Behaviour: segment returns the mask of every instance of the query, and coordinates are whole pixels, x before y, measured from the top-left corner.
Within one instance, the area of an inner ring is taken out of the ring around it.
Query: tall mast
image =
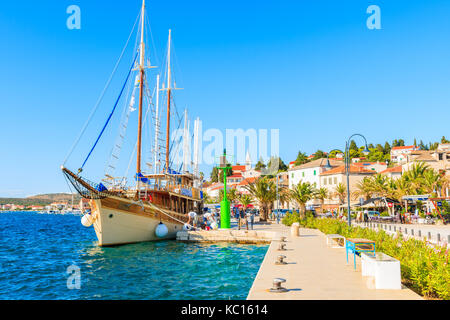
[[[155,122],[155,141],[154,160],[154,174],[158,173],[157,170],[158,153],[159,145],[158,147],[159,131],[159,90],[160,92],[159,85],[159,73],[157,76],[157,80],[156,99],[156,108],[155,115],[156,113]]]
[[[166,135],[166,172],[168,172],[169,168],[169,154],[170,124],[170,110],[171,88],[171,70],[170,61],[171,39],[171,30],[169,29],[168,47],[167,64],[167,68],[168,72],[167,77],[167,114]]]
[[[143,0],[141,18],[141,32],[140,55],[140,63],[139,67],[140,71],[140,90],[139,105],[138,126],[137,149],[137,162],[136,173],[141,173],[141,153],[142,119],[142,112],[143,96],[144,74],[144,62],[145,52],[144,35],[144,31],[145,23],[144,25],[145,13],[145,0]]]

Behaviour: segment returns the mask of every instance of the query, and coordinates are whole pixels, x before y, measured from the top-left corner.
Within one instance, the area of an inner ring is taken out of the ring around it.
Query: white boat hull
[[[93,212],[94,223],[93,224],[98,240],[98,246],[110,246],[142,242],[170,239],[175,239],[177,232],[182,230],[183,224],[163,221],[168,229],[168,234],[161,238],[156,236],[155,230],[161,221],[156,218],[125,211],[103,207],[101,205],[100,200],[95,200],[96,208]]]

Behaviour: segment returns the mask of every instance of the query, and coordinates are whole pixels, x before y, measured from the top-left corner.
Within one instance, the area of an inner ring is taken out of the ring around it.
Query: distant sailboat
[[[93,225],[97,236],[99,246],[107,246],[174,238],[177,232],[183,229],[190,220],[191,212],[202,213],[203,209],[203,196],[198,183],[198,177],[186,171],[180,172],[172,170],[169,156],[170,152],[170,123],[172,91],[174,87],[171,82],[171,67],[170,63],[171,47],[171,34],[169,29],[169,35],[167,59],[167,84],[162,88],[167,94],[165,160],[163,168],[159,159],[160,149],[158,142],[158,133],[160,129],[160,125],[158,116],[159,76],[157,82],[156,97],[155,146],[153,151],[155,155],[152,174],[143,174],[141,167],[142,139],[143,105],[143,98],[145,94],[146,67],[144,63],[145,57],[144,29],[145,23],[145,0],[142,5],[140,43],[135,62],[139,53],[140,58],[135,70],[140,71],[134,88],[139,89],[138,114],[138,128],[136,154],[136,184],[127,189],[122,182],[115,183],[113,177],[106,174],[106,178],[111,180],[111,184],[107,187],[102,183],[94,183],[80,176],[81,168],[76,174],[62,165],[61,170],[82,197],[89,199],[90,212],[82,217],[82,225],[89,226]],[[134,93],[138,90],[134,90],[128,107],[130,112],[135,111]]]

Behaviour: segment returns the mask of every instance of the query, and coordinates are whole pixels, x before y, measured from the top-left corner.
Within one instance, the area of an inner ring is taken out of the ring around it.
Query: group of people
[[[238,222],[238,229],[240,230],[243,225],[245,224],[247,230],[249,230],[249,226],[250,224],[250,229],[253,230],[254,222],[254,213],[250,211],[244,211],[242,207],[240,208],[235,208],[234,211],[234,215]]]

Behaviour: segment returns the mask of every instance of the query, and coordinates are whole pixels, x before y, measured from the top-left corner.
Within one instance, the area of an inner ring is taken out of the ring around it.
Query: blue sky
[[[415,138],[426,142],[439,140],[444,134],[449,138],[450,98],[450,2],[437,0],[423,1],[302,1],[298,0],[258,1],[148,1],[148,12],[158,59],[154,58],[153,63],[161,62],[167,39],[167,29],[172,29],[178,69],[177,77],[184,90],[177,92],[177,104],[182,108],[188,105],[191,116],[201,116],[204,130],[209,128],[280,129],[280,156],[286,162],[294,160],[299,150],[309,153],[343,147],[348,136],[356,132],[363,133],[371,143],[382,143],[400,138],[411,144]],[[140,1],[55,0],[51,1],[3,1],[0,12],[0,77],[1,115],[0,138],[0,196],[24,196],[40,193],[69,191],[59,168],[97,99],[119,55],[139,11]],[[76,170],[101,128],[125,76],[129,58],[119,69],[111,88],[71,163],[70,167]],[[85,174],[94,180],[103,170],[112,142],[104,139],[90,162]],[[66,26],[66,8],[73,3],[81,8],[81,30],[68,30]],[[381,30],[368,30],[366,8],[373,3],[381,8]],[[207,175],[211,168],[201,167]]]

